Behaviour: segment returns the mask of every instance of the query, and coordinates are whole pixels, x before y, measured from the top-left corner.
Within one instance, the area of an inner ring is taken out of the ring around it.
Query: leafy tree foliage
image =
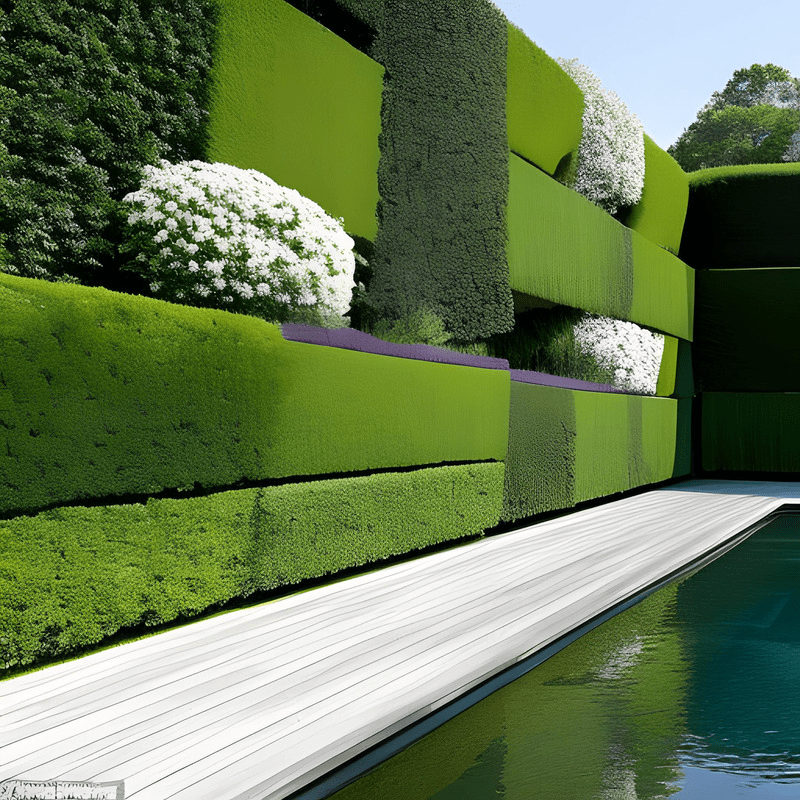
[[[799,132],[800,126],[800,80],[793,78],[786,69],[772,64],[755,64],[750,67],[737,70],[722,92],[715,92],[710,100],[698,114],[697,120],[688,127],[677,141],[668,151],[687,172],[710,167],[800,160]]]
[[[0,87],[0,233],[8,253],[0,268],[22,276],[107,284],[108,272],[116,262],[120,223],[118,201],[140,183],[142,167],[164,158],[179,160],[203,156],[208,79],[215,14],[213,0],[17,0],[6,13],[0,10]]]

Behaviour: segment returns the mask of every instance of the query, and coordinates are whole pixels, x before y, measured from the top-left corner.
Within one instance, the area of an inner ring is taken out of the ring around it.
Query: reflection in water
[[[800,673],[800,607],[797,589],[800,558],[800,517],[783,517],[689,579],[667,587],[589,633],[523,677],[474,706],[333,797],[337,800],[430,800],[505,798],[514,800],[638,800],[747,797],[753,800],[800,797],[800,704],[795,699]]]

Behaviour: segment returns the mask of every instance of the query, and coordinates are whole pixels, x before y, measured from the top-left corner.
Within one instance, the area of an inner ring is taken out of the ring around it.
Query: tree
[[[793,78],[786,69],[772,64],[755,64],[750,67],[737,70],[722,92],[714,92],[710,100],[698,114],[697,119],[668,150],[685,171],[691,171],[707,167],[800,160],[800,149],[797,145],[800,126],[800,80]]]

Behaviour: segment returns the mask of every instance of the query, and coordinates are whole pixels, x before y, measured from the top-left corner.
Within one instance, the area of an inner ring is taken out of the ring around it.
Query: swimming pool
[[[800,797],[800,590],[800,515],[783,515],[696,574],[669,585],[590,632],[524,676],[471,707],[334,796],[337,800],[398,799],[519,798],[549,800],[637,800],[747,797],[756,800]]]

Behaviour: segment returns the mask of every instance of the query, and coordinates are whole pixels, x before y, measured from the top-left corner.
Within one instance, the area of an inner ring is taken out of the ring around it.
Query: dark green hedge
[[[82,498],[158,492],[165,488],[222,487],[241,481],[462,461],[503,460],[507,449],[509,378],[508,372],[379,356],[342,349],[284,341],[276,327],[254,318],[66,284],[56,284],[0,275],[0,513],[18,512]]]
[[[378,314],[396,318],[425,306],[439,315],[455,341],[475,341],[512,328],[513,308],[506,263],[506,201],[508,190],[508,147],[505,112],[507,36],[506,21],[500,10],[485,1],[426,0],[412,3],[387,3],[378,25],[372,56],[385,67],[380,143],[378,234],[372,264],[374,271],[368,294]]]
[[[675,254],[679,251],[688,202],[689,192],[689,179],[680,166],[667,152],[663,150],[649,137],[645,135],[645,181],[641,201],[632,208],[625,222],[631,228],[649,240]]]
[[[10,261],[3,269],[19,275],[54,279],[67,274],[90,284],[116,281],[116,253],[119,242],[116,202],[139,185],[141,167],[165,157],[173,161],[203,157],[207,142],[208,91],[216,20],[216,0],[154,0],[145,3],[128,0],[21,0],[12,4],[1,22],[6,45],[0,49],[0,85],[4,86],[5,122],[0,128],[0,148],[7,147],[10,158],[0,189],[0,235],[5,236]]]
[[[150,500],[144,504],[89,507],[68,507],[0,521],[0,668],[68,654],[96,643],[128,626],[153,625],[191,616],[230,599],[332,573],[449,540],[478,534],[498,523],[502,504],[503,463],[485,463],[223,492],[204,497]]]
[[[800,298],[800,268],[772,269],[700,270],[697,274],[695,365],[699,389],[718,392],[755,391],[773,392],[800,391],[800,314],[797,309]]]
[[[673,255],[617,222],[604,211],[511,153],[508,219],[508,258],[511,288],[520,293],[599,314],[632,321],[686,339],[692,339],[694,272]]]
[[[800,190],[800,164],[788,163],[711,168],[690,173],[690,197],[680,254],[683,260],[696,268],[800,267],[800,227],[797,223],[796,203]]]
[[[529,39],[522,30],[508,22],[506,111],[509,149],[552,175],[564,156],[578,149],[581,140],[584,99],[581,91],[560,65]]]
[[[349,233],[374,240],[377,227],[378,178],[380,114],[384,70],[380,65],[283,0],[219,0],[221,10],[212,78],[208,159],[259,171],[315,201],[334,217],[342,217]]]
[[[702,428],[702,468],[707,471],[718,471],[794,473],[800,472],[800,393],[733,392],[729,393],[703,392],[701,406]]]

